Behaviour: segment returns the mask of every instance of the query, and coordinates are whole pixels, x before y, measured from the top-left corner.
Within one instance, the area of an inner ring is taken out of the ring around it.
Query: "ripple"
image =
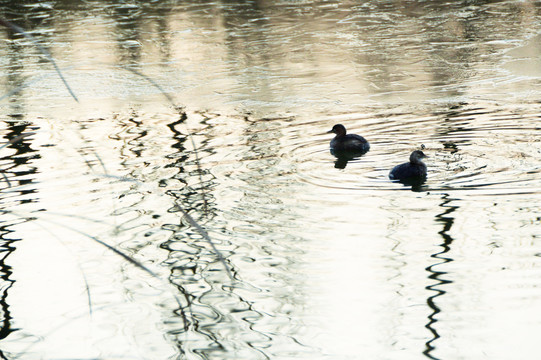
[[[508,192],[539,191],[538,174],[541,170],[538,161],[541,150],[541,143],[537,136],[539,114],[519,108],[498,107],[490,104],[485,107],[462,104],[443,110],[421,113],[416,108],[409,112],[380,110],[371,114],[343,114],[302,125],[312,127],[307,136],[292,138],[289,148],[284,151],[288,160],[296,164],[298,180],[323,188],[367,190],[389,190],[398,188],[387,179],[388,171],[395,165],[407,161],[410,152],[422,146],[430,157],[426,162],[429,170],[429,176],[424,189],[428,191],[449,190],[479,190],[485,193],[492,191],[497,193]],[[371,144],[371,149],[367,154],[347,162],[341,169],[337,169],[336,159],[329,152],[329,142],[332,137],[324,133],[333,123],[343,123],[351,132],[363,135]]]

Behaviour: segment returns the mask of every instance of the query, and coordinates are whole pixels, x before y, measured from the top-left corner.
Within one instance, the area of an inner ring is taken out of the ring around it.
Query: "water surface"
[[[74,101],[45,57],[29,39],[4,28],[0,50],[1,130],[4,141],[23,138],[2,148],[2,228],[0,356],[5,359],[437,359],[530,359],[536,356],[536,335],[541,330],[540,287],[541,260],[539,94],[539,3],[526,1],[448,3],[440,2],[229,1],[205,2],[18,2],[0,2],[3,16],[27,30],[54,58],[80,102]],[[371,141],[371,152],[349,161],[336,160],[329,152],[330,128],[338,122]],[[388,171],[421,147],[428,156],[428,182],[415,188],[388,181]],[[235,278],[231,281],[211,244],[183,214],[182,208],[207,232]],[[156,273],[158,280],[103,245],[112,246]]]

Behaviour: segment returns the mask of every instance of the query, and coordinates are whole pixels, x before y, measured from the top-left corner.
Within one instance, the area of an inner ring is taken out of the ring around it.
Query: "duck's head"
[[[427,158],[428,156],[424,154],[421,150],[416,150],[412,152],[410,156],[410,162],[413,163],[420,163],[423,158]]]
[[[346,128],[341,124],[337,124],[333,126],[333,128],[327,133],[333,133],[337,135],[337,136],[341,136],[346,134]]]

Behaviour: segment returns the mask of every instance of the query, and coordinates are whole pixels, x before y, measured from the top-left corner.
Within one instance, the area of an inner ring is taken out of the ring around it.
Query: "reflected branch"
[[[27,184],[28,180],[10,181],[10,177],[6,173],[24,178],[27,175],[34,174],[36,169],[32,167],[28,168],[30,160],[34,151],[29,144],[25,141],[26,137],[35,134],[35,132],[26,132],[29,126],[12,126],[9,133],[5,135],[9,139],[0,146],[0,150],[11,146],[15,152],[10,159],[12,164],[4,166],[0,169],[0,173],[7,186],[1,192],[0,199],[4,200],[10,196],[6,190],[11,188],[16,184]],[[0,278],[2,282],[2,289],[0,289],[0,340],[7,338],[12,332],[17,330],[12,328],[12,316],[10,312],[10,306],[7,300],[9,291],[15,282],[11,277],[13,271],[11,266],[7,264],[6,260],[15,249],[14,242],[21,240],[8,237],[8,234],[15,232],[9,228],[14,224],[3,218],[0,222]],[[10,193],[27,194],[31,193],[35,190],[21,190],[20,187]],[[32,221],[30,219],[18,219],[22,222]],[[0,350],[0,360],[5,358]],[[1,160],[6,160],[8,157],[2,157]]]
[[[424,288],[436,294],[427,297],[427,304],[432,311],[428,318],[428,323],[424,326],[432,333],[432,338],[425,343],[426,347],[423,353],[428,359],[439,359],[432,354],[435,349],[434,342],[441,337],[436,328],[437,316],[441,311],[440,307],[436,303],[437,298],[446,294],[442,287],[453,282],[444,278],[447,272],[437,270],[438,267],[455,260],[451,258],[443,256],[451,250],[451,245],[454,240],[448,233],[454,223],[454,217],[448,216],[460,207],[448,205],[455,199],[450,199],[448,194],[443,195],[443,201],[439,206],[446,209],[443,213],[436,215],[436,222],[443,224],[443,229],[438,234],[443,238],[443,242],[439,245],[443,250],[430,256],[438,261],[424,269],[431,274],[427,277],[431,280],[435,281],[435,283]]]
[[[0,247],[2,254],[0,258],[0,278],[3,283],[0,293],[0,340],[7,338],[14,330],[11,325],[12,317],[7,299],[9,291],[15,282],[15,280],[11,278],[12,272],[12,268],[5,261],[6,259],[15,249],[12,243],[21,239],[8,238],[8,235],[14,231],[7,226],[3,224],[0,227],[0,240],[2,244]],[[0,351],[0,359],[3,359],[2,354]]]
[[[183,108],[179,106],[175,103],[173,99],[158,83],[148,76],[136,70],[131,67],[125,66],[119,67],[133,73],[141,77],[147,81],[152,85],[157,88],[160,92],[167,100],[170,104],[178,113],[180,117],[177,123],[183,123],[187,129],[187,133],[193,148],[195,159],[196,164],[198,169],[199,178],[201,185],[201,189],[203,197],[203,201],[204,211],[208,213],[208,203],[205,195],[205,191],[203,186],[202,173],[198,151],[192,134],[187,127],[186,123],[187,115]]]

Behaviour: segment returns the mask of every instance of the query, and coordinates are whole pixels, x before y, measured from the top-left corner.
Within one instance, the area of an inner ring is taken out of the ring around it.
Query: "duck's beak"
[[[333,130],[332,129],[326,132],[327,133],[333,133]]]

